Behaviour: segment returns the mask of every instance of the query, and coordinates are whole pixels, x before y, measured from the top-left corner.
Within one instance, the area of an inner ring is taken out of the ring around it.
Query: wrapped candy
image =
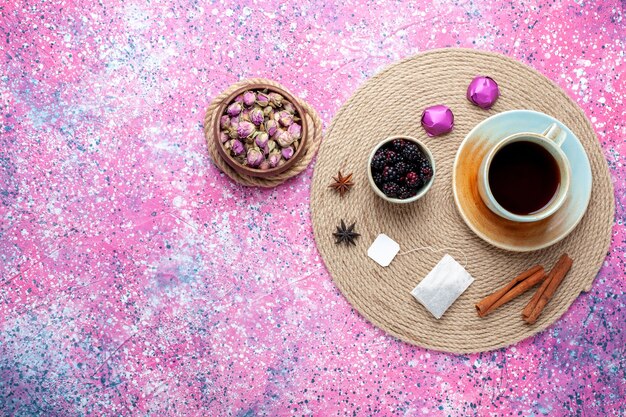
[[[477,76],[470,83],[467,90],[467,99],[473,104],[484,109],[490,109],[496,101],[500,94],[498,84],[491,78],[487,76]]]
[[[454,120],[454,116],[451,110],[446,105],[437,105],[426,108],[424,111],[421,118],[421,123],[429,137],[436,136],[450,132],[453,128]]]

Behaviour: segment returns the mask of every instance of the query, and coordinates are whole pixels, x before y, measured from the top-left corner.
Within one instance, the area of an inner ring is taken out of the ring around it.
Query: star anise
[[[337,176],[333,178],[334,182],[328,187],[332,188],[339,193],[340,196],[343,197],[345,193],[349,191],[354,184],[352,180],[353,174],[351,173],[346,176],[342,175],[341,171],[339,171]]]
[[[351,225],[347,228],[343,218],[341,221],[341,225],[337,227],[337,231],[332,234],[336,239],[335,243],[338,244],[345,243],[346,247],[347,246],[351,245],[356,246],[355,239],[359,237],[361,235],[355,232],[354,229],[356,222]]]

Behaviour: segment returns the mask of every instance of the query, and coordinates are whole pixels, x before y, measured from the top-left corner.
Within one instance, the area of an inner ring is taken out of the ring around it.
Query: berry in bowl
[[[384,200],[394,203],[409,203],[417,200],[427,193],[434,181],[435,171],[435,163],[432,154],[424,144],[415,138],[404,136],[392,136],[379,143],[372,151],[368,161],[368,178],[373,191]]]
[[[307,128],[305,112],[296,99],[286,91],[277,87],[264,84],[255,84],[242,87],[236,90],[225,99],[216,110],[217,118],[214,127],[214,138],[218,152],[228,165],[240,174],[256,177],[269,178],[281,173],[292,167],[306,152]]]

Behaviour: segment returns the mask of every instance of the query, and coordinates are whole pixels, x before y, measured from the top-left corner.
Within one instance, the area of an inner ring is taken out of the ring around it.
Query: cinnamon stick
[[[529,302],[525,307],[522,312],[523,319],[526,320],[529,318],[533,310],[537,304],[539,299],[546,289],[550,282],[550,275],[548,275],[539,288],[535,293]]]
[[[563,254],[552,268],[543,284],[525,308],[522,313],[524,320],[529,324],[534,324],[542,312],[544,308],[550,300],[571,268],[573,261],[567,254]]]
[[[502,305],[522,294],[542,280],[545,276],[544,268],[540,265],[536,265],[518,275],[508,284],[499,290],[489,295],[475,305],[479,317],[484,317]]]

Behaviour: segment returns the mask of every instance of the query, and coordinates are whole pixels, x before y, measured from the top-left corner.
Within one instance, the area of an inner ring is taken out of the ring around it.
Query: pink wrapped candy
[[[450,132],[453,128],[454,120],[454,116],[451,110],[446,105],[437,105],[426,108],[424,111],[421,118],[421,123],[429,137],[436,136]]]
[[[467,90],[467,98],[471,103],[484,109],[490,109],[496,101],[500,94],[498,84],[491,78],[487,76],[477,76],[470,83]]]

